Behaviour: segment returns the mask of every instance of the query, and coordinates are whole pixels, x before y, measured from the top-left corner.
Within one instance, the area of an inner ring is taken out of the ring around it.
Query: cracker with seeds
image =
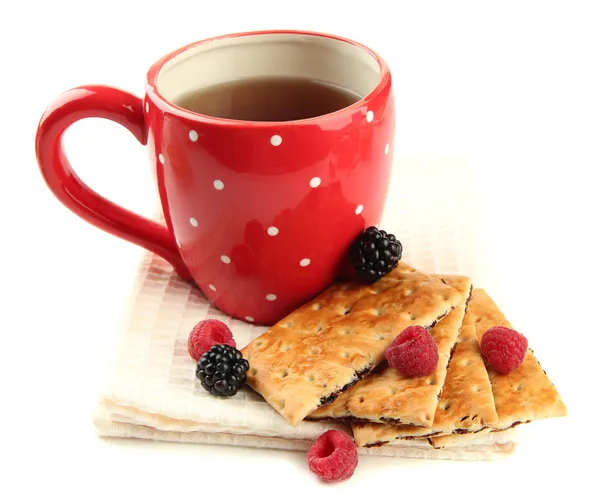
[[[313,300],[290,314],[242,350],[243,356],[250,362],[247,383],[292,424],[296,425],[318,407],[334,401],[338,395],[361,379],[383,360],[385,348],[402,330],[411,325],[432,326],[463,300],[462,295],[452,287],[401,262],[395,270],[374,284],[368,285],[349,282],[335,284]]]
[[[458,337],[469,296],[472,288],[472,281],[467,277],[450,275],[444,276],[432,275],[460,292],[465,300],[458,305],[430,331],[438,349],[439,360],[435,371],[430,375],[424,377],[408,378],[386,364],[383,369],[377,369],[349,390],[339,395],[334,402],[318,409],[309,415],[309,419],[325,419],[329,418],[412,425],[431,427],[440,393],[445,380],[449,361]]]
[[[567,410],[556,389],[535,357],[533,351],[529,349],[521,366],[510,374],[503,375],[489,368],[487,369],[492,387],[498,419],[496,422],[490,422],[488,427],[478,433],[454,434],[432,438],[431,443],[434,448],[463,445],[479,437],[496,436],[520,424],[546,418],[566,416]],[[489,328],[496,326],[513,327],[494,302],[483,289],[476,289],[473,294],[470,310],[473,315],[478,341]]]
[[[378,446],[400,439],[406,440],[430,437],[435,435],[478,431],[497,420],[492,389],[478,343],[470,303],[469,303],[454,353],[449,364],[445,382],[435,413],[433,425],[429,427],[400,426],[354,423],[352,427],[357,446]]]
[[[490,428],[486,427],[476,432],[466,432],[457,434],[443,435],[431,437],[429,439],[431,446],[436,449],[446,448],[468,444],[478,439],[489,437],[493,431]]]
[[[462,445],[478,438],[492,437],[517,425],[540,419],[563,416],[568,412],[557,391],[529,348],[522,364],[518,369],[507,375],[502,375],[488,368],[487,372],[493,395],[493,402],[496,412],[495,418],[486,417],[479,428],[460,428],[449,434],[445,431],[438,430],[438,414],[445,406],[443,401],[449,397],[449,384],[454,382],[454,365],[461,357],[460,350],[466,338],[483,363],[479,348],[479,341],[487,329],[498,325],[513,328],[510,323],[485,291],[480,288],[473,291],[455,354],[452,359],[432,430],[428,435],[431,445],[435,448],[441,448]],[[376,446],[398,439],[411,439],[425,436],[425,429],[407,427],[403,432],[391,430],[391,425],[384,431],[376,424],[352,425],[358,446]],[[475,397],[481,399],[488,393],[480,390]],[[467,323],[471,325],[468,333],[464,330]],[[472,384],[466,379],[464,384]],[[457,412],[456,419],[461,414]]]
[[[488,373],[492,386],[498,417],[498,421],[489,425],[497,430],[507,429],[515,425],[541,419],[564,416],[567,414],[567,410],[558,392],[535,357],[532,350],[528,350],[521,366],[506,376],[488,368]],[[513,328],[495,303],[483,289],[478,289],[473,292],[473,300],[471,306],[479,341],[487,329],[498,325]]]

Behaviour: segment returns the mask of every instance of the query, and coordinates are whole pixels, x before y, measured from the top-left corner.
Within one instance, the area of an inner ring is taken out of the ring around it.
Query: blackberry
[[[201,382],[203,388],[215,396],[234,396],[246,381],[246,373],[249,368],[249,364],[247,360],[243,358],[240,351],[228,345],[222,344],[220,345],[213,345],[201,358],[198,362],[196,372],[196,376]]]
[[[361,233],[352,245],[350,252],[350,258],[354,268],[359,278],[366,283],[373,283],[392,271],[397,266],[402,254],[403,249],[401,243],[393,234],[389,234],[372,226]]]

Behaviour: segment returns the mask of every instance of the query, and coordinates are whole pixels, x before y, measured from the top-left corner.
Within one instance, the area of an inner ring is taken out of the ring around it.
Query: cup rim
[[[391,83],[391,73],[387,64],[379,54],[365,45],[351,39],[332,34],[312,31],[296,30],[268,30],[240,32],[217,36],[190,43],[167,54],[155,62],[150,68],[146,76],[146,94],[155,105],[159,105],[162,110],[189,120],[206,122],[220,125],[246,127],[250,124],[254,127],[282,127],[292,125],[308,124],[337,118],[341,115],[351,115],[384,90]],[[157,80],[159,73],[165,64],[176,56],[196,46],[224,39],[260,35],[270,35],[282,34],[303,35],[330,38],[352,45],[366,52],[375,59],[380,69],[380,78],[378,84],[370,93],[351,105],[327,114],[302,119],[287,121],[257,121],[223,118],[193,112],[179,106],[167,99],[158,91]]]

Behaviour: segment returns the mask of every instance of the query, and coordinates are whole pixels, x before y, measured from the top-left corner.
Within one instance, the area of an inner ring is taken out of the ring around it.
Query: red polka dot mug
[[[359,43],[333,35],[296,31],[267,31],[228,35],[194,43],[170,53],[154,64],[147,74],[144,99],[108,86],[84,86],[65,92],[43,113],[36,137],[37,158],[43,176],[55,196],[70,209],[93,225],[148,249],[166,259],[183,279],[193,280],[208,299],[222,311],[241,320],[263,324],[274,323],[334,281],[350,244],[363,228],[380,222],[391,172],[395,118],[390,70],[379,55]],[[73,122],[86,117],[108,118],[126,127],[148,150],[151,167],[155,170],[165,225],[149,220],[112,203],[86,186],[75,174],[63,150],[62,135]],[[227,119],[195,113],[176,105],[179,97],[191,91],[241,79],[264,77],[291,77],[324,82],[351,90],[362,98],[349,106],[317,117],[280,122]]]

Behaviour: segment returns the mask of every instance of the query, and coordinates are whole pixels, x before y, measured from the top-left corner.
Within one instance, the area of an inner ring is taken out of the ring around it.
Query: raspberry
[[[188,349],[191,356],[195,361],[199,361],[204,353],[211,349],[214,344],[225,344],[230,346],[236,348],[236,344],[233,338],[231,331],[226,324],[218,320],[213,319],[209,319],[200,322],[194,327],[190,333],[188,341]]]
[[[496,326],[487,330],[481,338],[480,346],[482,354],[490,367],[499,373],[504,374],[509,374],[520,366],[524,359],[528,348],[528,341],[523,335],[516,331],[502,326]]]
[[[394,368],[402,374],[408,377],[426,376],[432,373],[436,368],[438,361],[438,352],[436,344],[430,333],[424,328],[420,326],[410,326],[402,331],[399,336],[395,338],[385,352],[385,357],[390,366]]]
[[[328,430],[317,439],[311,447],[307,455],[307,460],[310,470],[318,476],[324,481],[329,483],[343,481],[350,478],[353,474],[358,464],[358,459],[357,448],[352,438],[347,434],[338,430]]]

